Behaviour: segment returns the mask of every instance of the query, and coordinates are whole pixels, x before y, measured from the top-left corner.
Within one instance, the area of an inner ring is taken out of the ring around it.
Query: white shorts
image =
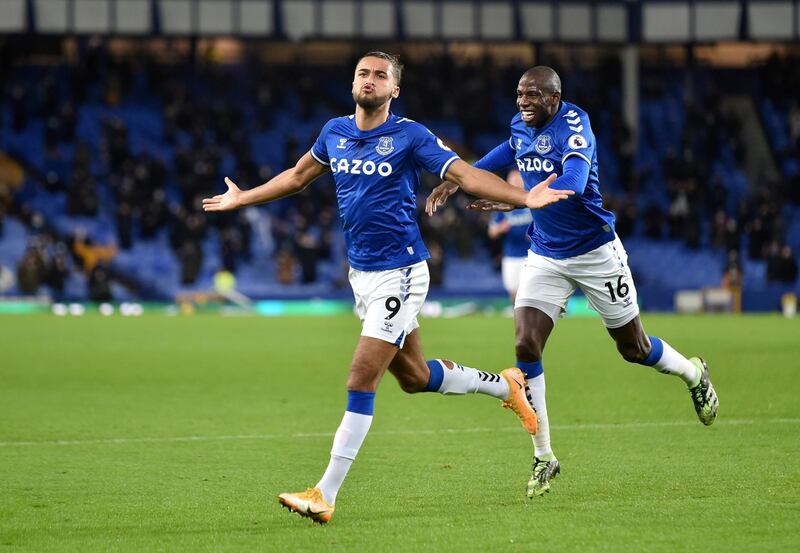
[[[578,286],[584,292],[591,307],[600,314],[607,328],[618,328],[633,320],[639,313],[636,290],[627,261],[627,253],[618,237],[614,240],[582,255],[564,259],[553,259],[530,252],[521,272],[520,285],[516,296],[515,307],[534,307],[542,310],[555,320],[566,307],[567,301]]]
[[[349,278],[355,299],[355,312],[362,322],[362,335],[386,341],[402,348],[407,335],[420,326],[417,317],[427,296],[430,279],[426,260],[411,266],[383,271],[363,271],[350,268]]]
[[[516,292],[519,287],[521,270],[526,260],[526,257],[502,257],[501,270],[503,285],[506,291],[510,293]]]

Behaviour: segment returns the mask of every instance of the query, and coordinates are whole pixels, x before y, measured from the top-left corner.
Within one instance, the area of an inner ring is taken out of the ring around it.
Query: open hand
[[[570,190],[550,189],[550,184],[557,179],[557,175],[553,173],[535,186],[528,192],[526,199],[526,207],[533,209],[539,209],[568,198],[572,195],[574,195],[574,191]]]
[[[437,208],[443,206],[449,197],[457,191],[459,187],[458,185],[449,181],[444,181],[431,192],[426,201],[426,206],[425,210],[428,215],[431,216],[436,212]]]
[[[224,211],[233,210],[241,207],[240,197],[242,192],[236,184],[226,176],[225,179],[228,189],[224,194],[216,195],[210,198],[204,198],[202,201],[203,211]]]

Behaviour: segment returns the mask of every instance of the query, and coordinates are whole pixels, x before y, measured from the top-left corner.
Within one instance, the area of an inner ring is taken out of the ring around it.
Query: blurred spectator
[[[741,234],[737,220],[733,217],[728,217],[725,221],[723,238],[726,251],[739,251],[741,243]]]
[[[90,171],[89,153],[87,147],[84,151],[80,145],[77,149],[73,170],[67,190],[67,209],[70,214],[78,215],[93,216],[97,214],[99,203],[96,182]]]
[[[308,284],[317,281],[317,263],[321,244],[320,237],[320,231],[318,227],[310,223],[303,215],[297,214],[295,217],[295,246],[296,256],[300,266],[301,272],[301,276],[300,280],[301,284]]]
[[[321,232],[319,248],[318,249],[320,259],[331,260],[333,256],[333,249],[335,241],[335,235],[338,230],[332,208],[328,206],[324,206],[320,211],[318,219],[318,224]]]
[[[43,258],[37,248],[33,247],[29,247],[24,254],[17,266],[17,283],[19,291],[23,294],[28,295],[35,295],[40,287],[43,283],[45,275],[45,267]]]
[[[27,127],[28,119],[28,114],[26,104],[26,91],[22,85],[18,84],[12,87],[11,94],[12,128],[16,133],[20,133]]]
[[[199,275],[203,262],[203,253],[202,248],[198,242],[194,240],[185,240],[181,246],[178,253],[181,267],[181,285],[190,285],[195,283]]]
[[[140,224],[142,238],[149,239],[154,238],[159,229],[163,227],[169,211],[166,202],[166,196],[163,189],[157,188],[152,194],[142,207],[141,214],[141,226]]]
[[[13,288],[16,283],[16,279],[13,273],[9,268],[4,265],[0,265],[0,294],[3,294]]]
[[[237,266],[244,256],[244,243],[241,231],[236,225],[229,225],[224,228],[221,233],[221,255],[224,269],[232,273],[235,273]]]
[[[743,276],[738,252],[734,250],[728,252],[722,280],[722,286],[732,290],[740,290],[743,282]]]
[[[439,242],[435,240],[427,244],[429,252],[431,257],[428,261],[430,276],[430,285],[436,287],[443,286],[444,282],[445,257],[444,252]]]
[[[767,226],[764,221],[760,216],[756,216],[748,225],[749,236],[748,251],[748,258],[754,260],[761,260],[765,258],[766,252],[766,245],[769,238],[769,232]]]
[[[295,261],[289,249],[287,248],[282,248],[278,253],[276,257],[276,281],[285,285],[294,283],[294,273]]]
[[[687,195],[685,189],[681,188],[675,196],[669,208],[669,236],[672,238],[680,238],[684,236],[689,216],[689,200]]]
[[[133,246],[133,211],[131,205],[126,202],[120,202],[117,207],[116,219],[117,237],[121,249],[128,250]]]
[[[256,207],[248,207],[242,211],[242,216],[246,219],[248,227],[252,230],[252,238],[254,238],[256,246],[259,250],[270,255],[274,250],[274,245],[271,230],[271,218],[267,212]]]
[[[5,226],[4,228],[6,214],[11,204],[11,191],[9,186],[4,182],[0,181],[0,240],[3,240]]]
[[[623,238],[633,237],[635,232],[635,227],[637,216],[637,211],[635,203],[626,198],[623,202],[615,203],[612,207],[617,217],[615,227],[617,234]]]
[[[97,264],[102,263],[106,264],[114,258],[117,253],[117,249],[116,245],[112,243],[108,245],[95,244],[93,240],[85,236],[85,232],[79,232],[74,238],[72,247],[75,254],[80,260],[82,268],[87,274],[91,273]]]
[[[780,246],[777,242],[773,242],[770,246],[767,261],[767,280],[770,282],[777,282],[791,284],[797,282],[798,270],[798,263],[790,246],[786,245]]]
[[[88,282],[88,294],[90,301],[97,302],[108,302],[113,301],[111,289],[111,275],[108,267],[105,262],[101,261],[94,266],[89,275]]]
[[[217,270],[214,276],[214,288],[217,294],[241,307],[249,307],[252,303],[250,299],[236,289],[236,279],[233,273],[224,269]]]
[[[50,288],[52,292],[54,301],[63,301],[65,293],[65,283],[69,273],[69,269],[67,255],[67,247],[62,243],[58,243],[55,248],[55,253],[50,259],[47,268],[45,282]]]
[[[644,213],[644,227],[643,231],[645,236],[652,239],[661,239],[663,231],[663,214],[657,205],[653,203],[649,204]]]
[[[15,192],[21,188],[25,179],[25,172],[18,162],[0,152],[0,239],[4,237],[5,223],[5,219],[8,213],[10,213],[13,207],[13,201]]]

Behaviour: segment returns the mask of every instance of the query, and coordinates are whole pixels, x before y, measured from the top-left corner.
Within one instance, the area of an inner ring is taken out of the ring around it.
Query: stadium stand
[[[163,63],[149,56],[115,57],[100,40],[84,51],[81,65],[36,63],[23,57],[3,65],[0,152],[5,152],[7,165],[20,167],[25,175],[15,187],[4,183],[0,196],[0,263],[18,273],[11,294],[44,294],[64,299],[171,300],[181,293],[209,290],[216,272],[224,268],[237,275],[237,289],[254,298],[345,297],[349,295],[332,183],[326,176],[299,196],[240,213],[208,216],[199,209],[198,199],[221,190],[224,175],[248,186],[263,182],[301,156],[327,118],[352,110],[348,80],[341,68],[305,63],[268,68],[250,59],[237,64]],[[797,60],[774,58],[759,69],[765,90],[749,90],[762,137],[744,136],[742,110],[726,109],[731,91],[721,94],[717,83],[735,81],[738,73],[697,70],[690,83],[683,70],[643,73],[638,149],[620,117],[619,68],[612,60],[594,70],[563,70],[565,97],[588,109],[596,130],[603,194],[618,216],[618,231],[626,240],[646,308],[671,309],[675,290],[718,286],[733,263],[757,306],[775,303],[783,290],[798,290],[796,251],[800,246],[800,108],[792,95],[800,70]],[[513,91],[524,66],[495,67],[485,62],[467,62],[443,55],[411,67],[394,111],[420,120],[440,134],[465,158],[474,159],[505,138],[507,123],[514,112]],[[422,218],[423,231],[434,255],[431,266],[435,295],[503,295],[497,265],[498,246],[484,240],[486,217],[465,210],[466,198],[459,198],[435,219]],[[778,171],[777,180],[748,175],[746,142],[763,139]]]

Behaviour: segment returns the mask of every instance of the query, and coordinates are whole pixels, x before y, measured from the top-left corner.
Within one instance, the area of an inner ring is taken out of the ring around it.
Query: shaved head
[[[541,90],[550,94],[557,93],[561,93],[561,82],[559,77],[555,70],[547,66],[536,66],[529,69],[523,74],[522,78],[530,80],[536,83]]]
[[[561,94],[561,82],[559,76],[552,68],[545,66],[537,66],[527,70],[522,76],[517,87],[517,106],[520,111],[522,120],[528,127],[540,127],[546,124],[554,117],[560,106]]]

